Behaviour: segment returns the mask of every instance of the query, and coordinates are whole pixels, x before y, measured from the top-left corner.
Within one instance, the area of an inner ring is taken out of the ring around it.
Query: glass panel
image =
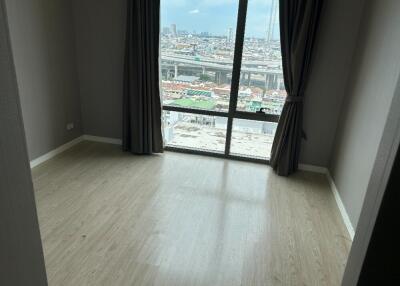
[[[167,146],[213,152],[224,153],[225,149],[227,122],[227,118],[222,117],[193,114],[170,111],[163,111],[164,133],[164,139]]]
[[[163,100],[163,105],[177,106],[195,109],[200,109],[220,111],[228,111],[229,107],[230,88],[232,72],[235,38],[235,33],[237,18],[238,0],[226,1],[179,1],[161,0],[161,72],[161,81]]]
[[[280,115],[286,95],[283,80],[280,45],[279,26],[279,0],[248,0],[248,7],[241,70],[237,108],[241,111],[255,112],[261,108],[264,108],[266,113]]]
[[[261,159],[269,159],[274,136],[276,131],[277,123],[260,121],[238,119],[234,119],[233,121],[231,145],[230,150],[230,154],[240,156]]]

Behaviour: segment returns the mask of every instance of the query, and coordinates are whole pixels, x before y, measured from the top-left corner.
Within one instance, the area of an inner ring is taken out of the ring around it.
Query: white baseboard
[[[318,166],[305,164],[299,164],[298,167],[299,170],[313,172],[315,173],[326,174],[328,173],[328,169],[325,167]]]
[[[84,140],[82,136],[76,138],[71,141],[66,143],[51,151],[37,158],[30,161],[30,167],[33,168],[38,165],[48,160],[65,151],[75,145]]]
[[[120,145],[122,144],[122,140],[113,138],[103,137],[88,135],[83,135],[81,136],[76,138],[71,141],[66,143],[47,153],[41,156],[30,161],[30,167],[33,168],[42,163],[48,160],[65,151],[75,145],[85,140],[88,141],[92,141]]]
[[[328,171],[327,175],[326,175],[335,198],[338,207],[345,225],[350,236],[352,240],[353,240],[355,233],[354,229],[351,222],[345,207],[341,199],[340,195],[332,177],[329,171]]]
[[[99,142],[113,144],[118,145],[122,145],[122,140],[120,139],[114,138],[104,137],[89,135],[83,135],[83,140]]]
[[[325,174],[330,186],[331,190],[334,195],[336,203],[338,207],[344,223],[351,238],[352,240],[354,237],[355,232],[348,215],[337,188],[330,173],[328,169],[324,167],[305,164],[299,164],[299,170],[307,171],[316,173]]]

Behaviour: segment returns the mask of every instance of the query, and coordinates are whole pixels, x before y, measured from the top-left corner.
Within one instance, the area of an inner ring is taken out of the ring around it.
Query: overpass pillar
[[[278,88],[278,77],[279,76],[275,75],[273,77],[273,88],[276,89]]]
[[[215,75],[215,81],[217,84],[221,84],[222,80],[222,73],[220,72],[216,72]]]
[[[226,83],[227,79],[227,73],[221,72],[219,78],[219,84]]]
[[[277,78],[277,85],[276,90],[280,90],[280,88],[282,80],[278,75]]]
[[[274,75],[270,74],[267,74],[266,77],[266,87],[268,90],[273,89],[274,89]]]
[[[174,73],[175,71],[174,76],[175,80],[178,76],[178,66],[179,65],[175,64],[174,69],[175,70]]]

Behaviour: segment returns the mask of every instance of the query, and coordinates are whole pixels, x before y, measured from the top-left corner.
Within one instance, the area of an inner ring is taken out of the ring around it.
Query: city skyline
[[[233,71],[238,0],[203,0],[197,1],[161,0],[161,36],[160,40],[161,58],[160,75],[163,106],[178,108],[174,111],[164,110],[163,117],[166,146],[211,152],[224,153],[227,144],[229,144],[229,152],[234,155],[265,160],[269,158],[277,123],[260,121],[255,117],[244,120],[233,117],[231,134],[227,133],[230,105],[233,97],[235,110],[255,115],[260,112],[272,115],[280,115],[286,98],[286,93],[283,80],[279,33],[278,0],[249,0],[248,4],[245,37],[243,45],[240,75],[237,95],[231,95]],[[204,110],[218,112],[226,115],[212,116],[198,114],[195,110]]]
[[[175,24],[177,31],[186,31],[190,33],[196,32],[197,33],[208,33],[215,36],[226,36],[229,28],[236,30],[237,13],[239,0],[185,0],[161,0],[161,25],[162,29],[167,27],[171,28],[171,24]],[[277,9],[272,9],[273,0],[250,0],[248,5],[246,29],[246,37],[262,38],[266,38],[268,33],[268,26],[270,21],[272,21],[273,27],[271,39],[275,40],[279,40],[279,18],[277,14]],[[272,16],[274,10],[275,17]]]

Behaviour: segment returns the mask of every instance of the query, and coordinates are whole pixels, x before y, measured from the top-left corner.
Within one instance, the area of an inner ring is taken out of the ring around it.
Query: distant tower
[[[227,42],[230,43],[233,41],[233,32],[232,28],[228,28],[227,37]]]
[[[172,24],[171,27],[171,32],[174,37],[177,37],[177,33],[176,24]]]
[[[164,27],[163,30],[163,34],[166,35],[170,34],[170,30],[169,27]]]
[[[276,16],[278,8],[278,1],[276,0],[272,0],[271,5],[270,13],[269,22],[266,33],[266,42],[269,43],[270,43],[273,38],[274,30],[275,26]]]

